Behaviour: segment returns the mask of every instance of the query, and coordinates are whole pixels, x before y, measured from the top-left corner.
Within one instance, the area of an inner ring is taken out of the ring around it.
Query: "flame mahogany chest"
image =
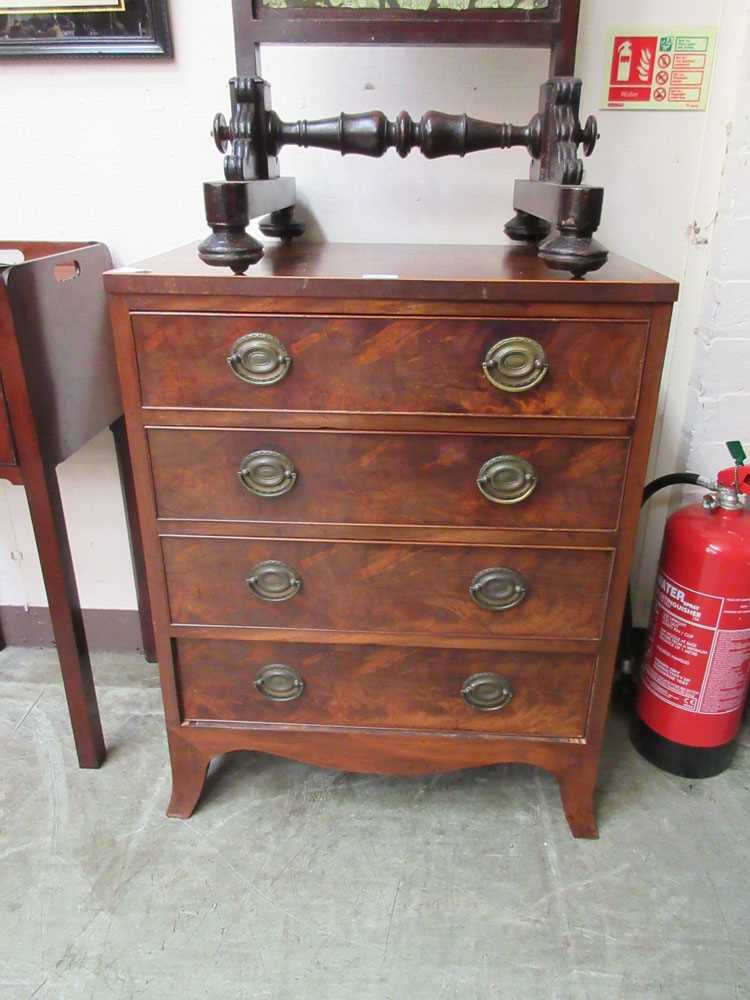
[[[145,546],[173,776],[169,816],[189,817],[199,798],[212,756],[249,749],[343,770],[411,775],[508,762],[537,765],[556,775],[573,835],[595,837],[594,789],[670,318],[677,284],[617,257],[583,281],[547,269],[531,248],[298,244],[273,247],[247,277],[237,277],[202,265],[193,245],[106,276]]]

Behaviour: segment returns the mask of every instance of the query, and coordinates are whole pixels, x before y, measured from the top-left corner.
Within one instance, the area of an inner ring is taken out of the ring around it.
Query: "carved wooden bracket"
[[[517,184],[515,202],[517,214],[505,228],[512,239],[534,242],[544,240],[538,251],[550,266],[571,271],[578,276],[603,265],[608,253],[591,238],[601,219],[602,190],[582,187],[583,163],[578,154],[581,145],[586,156],[592,153],[599,137],[596,119],[590,116],[583,126],[580,119],[581,81],[573,77],[554,77],[541,87],[539,112],[524,126],[478,120],[429,110],[417,123],[404,111],[391,122],[381,111],[286,123],[270,107],[270,87],[261,77],[239,77],[230,81],[231,115],[229,122],[220,114],[214,118],[213,135],[217,148],[224,153],[225,182],[205,185],[207,214],[213,233],[199,248],[204,262],[229,267],[241,274],[262,256],[262,246],[244,231],[251,218],[270,209],[271,215],[260,224],[263,233],[286,240],[302,234],[304,227],[293,218],[294,180],[279,177],[278,154],[284,146],[312,147],[378,158],[393,147],[402,158],[416,147],[429,159],[493,149],[525,147],[532,158],[531,181]],[[553,227],[559,231],[547,240]]]

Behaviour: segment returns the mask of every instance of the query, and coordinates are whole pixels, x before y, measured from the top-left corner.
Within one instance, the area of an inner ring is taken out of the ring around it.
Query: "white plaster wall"
[[[696,331],[697,347],[684,430],[687,467],[709,475],[731,464],[725,445],[726,440],[741,439],[750,446],[750,252],[750,49],[749,33],[746,37],[741,84],[736,91],[737,109],[728,141],[701,322]]]
[[[720,9],[717,4],[714,22],[720,26],[712,101],[704,117],[702,140],[695,146],[678,154],[690,157],[696,168],[693,192],[692,231],[688,230],[681,276],[681,294],[675,315],[662,384],[648,478],[689,468],[686,444],[686,424],[690,422],[689,384],[696,364],[697,332],[703,319],[706,281],[717,242],[716,223],[719,213],[719,195],[726,163],[728,145],[739,109],[738,96],[745,74],[745,47],[750,19],[750,7],[745,0],[725,0]],[[652,498],[642,519],[634,572],[634,615],[639,624],[645,624],[648,618],[665,518],[681,501],[678,490],[667,490]],[[654,219],[658,223],[661,214],[657,211]]]
[[[226,81],[234,69],[230,1],[171,0],[176,59],[172,62],[26,62],[0,67],[0,120],[4,142],[0,170],[4,193],[2,236],[25,238],[97,238],[109,244],[116,263],[125,263],[203,236],[201,180],[220,176],[221,164],[208,135],[213,112],[227,107]],[[745,0],[630,0],[625,14],[620,0],[583,0],[579,67],[585,82],[584,113],[596,110],[601,102],[608,29],[619,26],[721,25],[719,67],[711,111],[704,113],[598,112],[603,136],[588,178],[608,189],[601,238],[613,249],[677,278],[705,274],[709,252],[694,232],[693,222],[709,233],[719,188],[724,130],[734,111],[741,50],[736,28],[747,16]],[[286,150],[283,169],[296,175],[312,238],[373,242],[496,243],[511,211],[512,181],[528,171],[523,151],[484,153],[465,160],[426,162],[416,152],[404,163],[393,153],[381,161],[335,156],[327,152]],[[404,107],[416,116],[430,108],[525,121],[536,107],[536,90],[546,74],[546,56],[540,52],[314,48],[265,50],[263,71],[273,84],[274,107],[285,117],[313,116],[378,108],[394,114]],[[135,601],[111,441],[105,433],[60,470],[82,600],[86,607],[133,608]],[[0,501],[0,604],[45,604],[23,490],[3,483]],[[662,399],[654,467],[666,470],[677,461],[702,296],[685,294],[672,341],[670,380]],[[646,567],[654,544],[645,544]]]

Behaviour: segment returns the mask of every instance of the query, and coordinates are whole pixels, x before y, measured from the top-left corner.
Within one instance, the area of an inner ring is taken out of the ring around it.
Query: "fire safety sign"
[[[715,51],[716,29],[667,30],[656,34],[641,30],[629,31],[619,30],[612,33],[609,51],[611,55],[608,65],[604,108],[612,110],[704,110],[707,106]]]

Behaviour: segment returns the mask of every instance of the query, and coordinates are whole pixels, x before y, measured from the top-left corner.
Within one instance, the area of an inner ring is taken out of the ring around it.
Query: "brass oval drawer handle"
[[[526,500],[534,491],[538,484],[538,477],[532,465],[525,458],[509,455],[501,455],[490,459],[482,465],[477,480],[477,486],[486,499],[496,504],[515,504]]]
[[[521,393],[531,390],[540,384],[549,371],[549,364],[542,346],[535,340],[523,337],[512,337],[501,340],[491,347],[486,355],[482,366],[484,374],[491,384],[503,391],[511,393]]]
[[[258,386],[269,385],[279,382],[286,376],[291,366],[292,360],[283,344],[275,336],[261,332],[253,332],[240,337],[233,345],[226,361],[235,375],[244,382]]]
[[[297,573],[282,561],[268,560],[257,564],[252,570],[246,582],[252,593],[257,597],[268,602],[283,602],[291,599],[301,590],[302,582]]]
[[[259,693],[270,700],[281,702],[293,701],[301,697],[304,691],[305,685],[301,676],[294,668],[281,664],[270,664],[260,669],[256,676],[254,684]]]
[[[249,492],[257,496],[270,498],[283,496],[292,490],[297,480],[297,473],[293,462],[282,453],[272,450],[258,450],[247,455],[241,464],[238,474],[242,486]]]
[[[505,567],[495,567],[480,571],[474,578],[469,588],[470,596],[480,608],[496,612],[509,610],[521,604],[527,595],[526,585],[523,576],[515,570]]]
[[[461,694],[464,700],[470,707],[480,711],[488,712],[501,710],[509,704],[513,697],[513,691],[511,683],[508,679],[493,673],[479,673],[467,678],[462,687]]]

